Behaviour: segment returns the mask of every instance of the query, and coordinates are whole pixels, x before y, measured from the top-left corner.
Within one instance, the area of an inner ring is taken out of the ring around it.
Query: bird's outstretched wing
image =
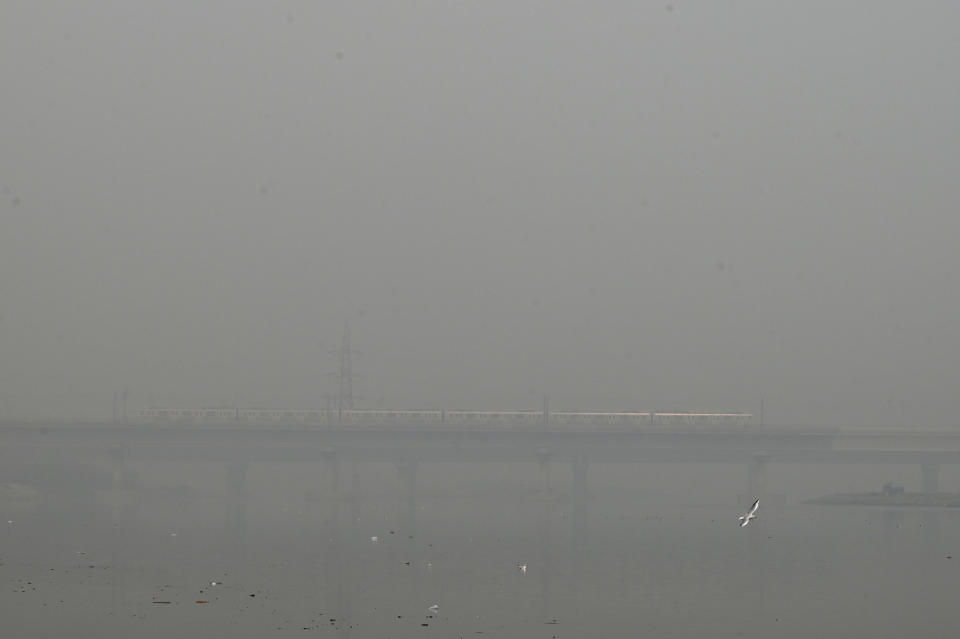
[[[754,515],[756,512],[758,508],[759,503],[759,499],[757,499],[752,505],[748,512],[748,515]]]

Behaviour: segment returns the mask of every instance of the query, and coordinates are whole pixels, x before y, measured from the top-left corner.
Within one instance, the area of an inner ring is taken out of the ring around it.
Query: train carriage
[[[631,426],[654,424],[667,426],[678,425],[747,425],[753,423],[753,414],[748,412],[711,413],[682,411],[670,412],[586,412],[562,411],[550,412],[546,417],[542,411],[469,411],[358,409],[345,410],[238,408],[221,407],[196,409],[182,408],[151,407],[138,410],[137,418],[140,422],[162,424],[218,424],[239,423],[253,425],[318,425],[332,423],[355,424],[437,424],[481,426],[535,426],[546,421],[551,425],[594,426],[612,425]]]

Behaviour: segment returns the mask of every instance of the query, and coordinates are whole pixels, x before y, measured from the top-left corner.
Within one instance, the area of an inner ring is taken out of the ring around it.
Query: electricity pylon
[[[338,421],[342,421],[342,414],[344,410],[351,410],[354,406],[354,400],[352,382],[354,375],[352,371],[352,353],[356,352],[350,347],[350,332],[349,321],[346,321],[340,350],[333,352],[338,355],[339,363],[338,371],[335,373],[338,377],[337,413]]]

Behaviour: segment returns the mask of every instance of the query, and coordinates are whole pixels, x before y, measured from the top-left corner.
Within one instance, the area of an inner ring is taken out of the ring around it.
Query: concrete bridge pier
[[[939,464],[931,463],[921,464],[922,491],[925,493],[935,493],[939,492],[939,472],[940,468]]]
[[[405,486],[405,508],[401,523],[407,535],[416,535],[416,478],[418,463],[412,459],[398,465],[398,470],[401,484]]]
[[[245,482],[249,463],[245,460],[237,460],[226,463],[225,500],[225,538],[227,542],[227,547],[233,561],[243,562],[246,557],[247,522]]]

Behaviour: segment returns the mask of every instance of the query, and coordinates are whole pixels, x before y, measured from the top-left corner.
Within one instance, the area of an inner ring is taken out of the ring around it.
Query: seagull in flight
[[[759,503],[759,499],[757,499],[746,513],[738,518],[740,522],[740,527],[746,527],[752,519],[756,518],[755,514],[758,508]]]

